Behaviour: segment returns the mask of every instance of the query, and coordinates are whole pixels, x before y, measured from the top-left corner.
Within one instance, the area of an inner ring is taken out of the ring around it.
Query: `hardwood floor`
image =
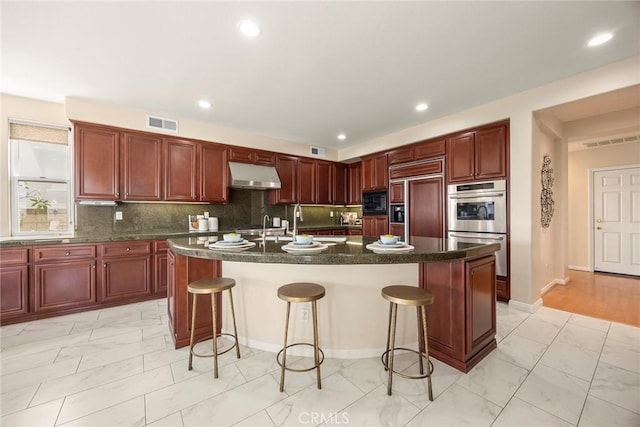
[[[570,312],[640,327],[640,278],[610,274],[585,272],[573,270],[569,270],[570,281],[568,285],[556,285],[543,296],[543,306]]]

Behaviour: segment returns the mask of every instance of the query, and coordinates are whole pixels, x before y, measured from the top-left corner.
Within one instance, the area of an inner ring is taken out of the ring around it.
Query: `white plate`
[[[379,239],[375,244],[381,247],[387,248],[402,247],[407,245],[406,243],[401,241],[397,241],[396,243],[388,244],[382,243]]]
[[[236,246],[240,246],[245,244],[249,242],[248,241],[244,239],[236,242],[220,241],[215,242],[216,245],[229,247]]]
[[[310,243],[306,244],[294,242],[289,243],[288,246],[291,246],[297,248],[310,248],[319,246],[322,243],[314,241],[313,241]]]
[[[404,244],[404,246],[399,247],[395,247],[388,245],[379,245],[375,243],[366,245],[366,248],[373,251],[374,253],[381,254],[401,253],[410,252],[415,249],[414,246],[410,245]]]
[[[318,253],[328,248],[328,245],[317,243],[319,244],[314,246],[310,245],[295,245],[291,244],[283,245],[281,249],[289,253],[307,254]]]
[[[245,241],[242,243],[234,245],[226,244],[219,244],[222,242],[216,242],[208,246],[209,249],[216,250],[239,251],[251,248],[257,244],[254,242]]]

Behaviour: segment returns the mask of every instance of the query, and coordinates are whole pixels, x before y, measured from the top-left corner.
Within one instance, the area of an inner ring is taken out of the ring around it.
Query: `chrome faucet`
[[[296,215],[299,211],[299,215],[300,221],[303,221],[303,217],[302,208],[299,202],[294,206],[293,215],[293,236],[294,242],[297,235],[297,225],[298,215]]]
[[[268,214],[265,214],[263,218],[263,235],[262,233],[263,238],[263,242],[266,244],[267,237],[266,228],[267,221],[271,220]]]

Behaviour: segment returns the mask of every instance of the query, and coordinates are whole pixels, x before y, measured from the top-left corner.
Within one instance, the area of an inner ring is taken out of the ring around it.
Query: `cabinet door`
[[[37,264],[34,267],[34,276],[33,289],[35,306],[34,311],[41,312],[59,311],[96,304],[96,260],[79,260],[62,262]]]
[[[438,139],[434,140],[430,140],[422,142],[416,145],[414,149],[414,154],[415,160],[420,160],[429,158],[434,157],[444,156],[446,151],[445,145],[445,139]]]
[[[229,147],[229,161],[235,162],[248,163],[254,163],[254,153],[251,149],[243,147],[237,147]]]
[[[214,203],[228,203],[228,176],[227,151],[224,146],[203,143],[201,145],[200,166],[201,176],[200,201],[206,201]]]
[[[466,337],[466,354],[470,355],[485,345],[487,340],[494,339],[496,331],[496,305],[495,282],[496,278],[495,263],[495,256],[490,256],[466,263],[467,296]]]
[[[444,186],[443,177],[439,176],[437,177],[414,180],[410,180],[408,185],[409,199],[409,228],[411,236],[435,237],[442,238],[444,231]]]
[[[502,177],[506,177],[506,167],[507,163],[506,154],[507,150],[506,135],[506,126],[499,126],[501,127],[480,130],[476,132],[475,139],[475,179],[489,179]]]
[[[29,269],[26,264],[21,266],[16,266],[0,267],[0,317],[4,319],[27,314],[29,310],[28,297],[28,275]]]
[[[192,141],[165,139],[164,155],[165,165],[165,177],[164,182],[165,200],[170,201],[197,201],[198,197],[198,185],[197,150],[198,144]]]
[[[160,296],[166,296],[168,284],[168,245],[166,240],[156,240],[154,243],[154,271],[153,284],[152,288],[154,293],[162,294]]]
[[[407,237],[405,236],[404,235],[404,224],[393,223],[389,225],[389,234],[396,235],[394,236],[399,236],[400,239],[406,241]]]
[[[410,146],[406,147],[403,147],[395,149],[387,153],[388,159],[388,165],[400,164],[410,162],[414,160],[414,146]]]
[[[447,141],[446,153],[447,173],[448,182],[468,181],[474,178],[475,157],[474,152],[474,132],[469,132],[449,138]]]
[[[390,196],[389,194],[390,203],[404,203],[404,182],[395,182],[390,184]]]
[[[374,164],[375,172],[374,185],[375,189],[387,189],[388,185],[388,173],[387,154],[382,154],[374,157]]]
[[[85,200],[118,200],[120,196],[119,165],[120,159],[120,140],[118,131],[111,128],[76,124],[74,134],[75,144],[74,148],[75,156],[75,187],[76,199]]]
[[[316,162],[313,160],[301,158],[298,161],[298,180],[299,184],[298,191],[298,203],[315,204],[317,199],[317,195]]]
[[[290,204],[297,203],[298,199],[298,158],[293,156],[277,155],[276,158],[276,167],[281,183],[281,188],[276,190],[271,190],[270,195],[271,204]]]
[[[361,164],[359,161],[358,163],[350,164],[348,168],[348,199],[347,204],[353,205],[357,205],[362,204],[362,174]]]
[[[374,221],[374,217],[372,216],[363,216],[362,221],[362,234],[365,236],[374,236],[375,234]]]
[[[128,299],[140,296],[146,296],[151,294],[151,256],[145,256],[141,257],[133,257],[111,258],[103,259],[102,265],[101,282],[101,302],[114,301]]]
[[[333,186],[333,190],[332,203],[336,205],[343,205],[347,204],[347,195],[348,191],[347,186],[348,179],[347,172],[347,166],[340,163],[336,163],[332,165]]]
[[[361,166],[361,179],[362,191],[369,191],[375,189],[375,165],[374,158],[370,156],[362,159]]]
[[[144,201],[158,201],[162,200],[162,174],[161,170],[162,166],[162,140],[158,137],[132,133],[123,133],[123,172],[124,190],[123,199],[127,200]]]
[[[385,234],[389,233],[389,229],[388,216],[374,216],[374,236],[377,236]]]
[[[320,204],[333,204],[333,195],[335,190],[333,181],[334,175],[333,173],[334,167],[332,163],[323,161],[317,161],[315,166],[316,168],[316,178],[315,182],[316,192],[316,199],[315,203]]]

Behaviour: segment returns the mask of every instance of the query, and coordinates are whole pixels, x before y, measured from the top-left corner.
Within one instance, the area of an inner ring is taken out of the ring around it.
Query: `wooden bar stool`
[[[281,286],[278,290],[278,297],[287,302],[286,318],[285,325],[284,344],[282,350],[277,354],[276,359],[281,369],[280,392],[284,392],[284,384],[285,370],[297,372],[306,372],[316,368],[317,378],[317,388],[321,390],[321,377],[320,366],[324,359],[324,352],[319,348],[318,341],[317,312],[317,301],[325,296],[325,288],[318,284],[302,282],[297,282]],[[313,336],[313,344],[300,342],[287,345],[291,302],[298,303],[311,302],[312,308]],[[312,367],[303,369],[295,369],[286,366],[286,355],[288,347],[301,346],[301,345],[312,346],[314,350],[314,364]],[[282,362],[280,362],[280,356],[282,353]]]
[[[221,277],[219,278],[208,278],[202,279],[189,283],[187,287],[189,294],[192,294],[192,313],[190,343],[190,351],[189,356],[188,369],[192,371],[192,359],[194,355],[197,357],[213,357],[214,361],[214,378],[218,378],[218,355],[224,354],[235,347],[236,349],[237,358],[241,358],[238,343],[236,321],[232,293],[232,289],[235,285],[235,279]],[[219,353],[217,343],[217,308],[216,295],[226,290],[229,290],[229,298],[233,323],[234,334],[226,333],[221,333],[220,336],[228,336],[233,337],[234,343],[231,347]],[[211,337],[206,337],[194,342],[195,331],[197,294],[211,294],[213,333]],[[212,337],[213,345],[213,354],[199,354],[194,351],[194,346],[198,343],[206,340]]]
[[[390,302],[389,319],[386,350],[381,357],[385,370],[389,371],[387,394],[392,396],[392,378],[394,373],[409,379],[419,379],[428,378],[428,396],[430,401],[433,401],[432,386],[431,375],[433,371],[433,365],[429,358],[426,314],[426,306],[432,304],[434,300],[432,293],[430,291],[413,286],[399,285],[384,287],[381,292],[383,298]],[[418,344],[420,340],[420,320],[422,320],[423,337],[425,350],[423,355],[420,351],[401,347],[395,347],[396,322],[397,318],[397,305],[417,306],[418,330]],[[418,354],[420,375],[416,376],[407,375],[393,370],[394,362],[394,354],[395,350],[404,350]],[[424,372],[423,357],[427,362],[427,373]]]

